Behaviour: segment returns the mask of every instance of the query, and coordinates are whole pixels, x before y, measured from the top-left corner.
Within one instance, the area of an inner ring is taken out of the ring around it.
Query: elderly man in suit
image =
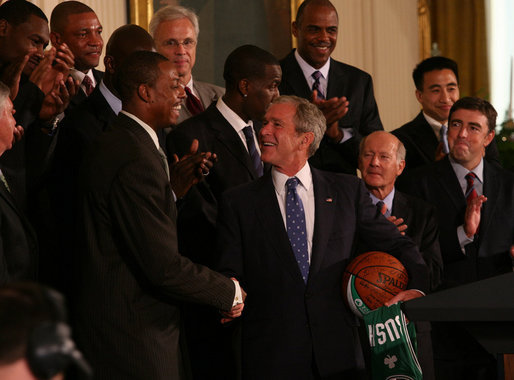
[[[325,132],[325,120],[320,110],[307,100],[293,96],[283,96],[274,100],[266,113],[263,127],[260,133],[260,145],[264,162],[271,164],[273,168],[259,179],[226,192],[223,198],[218,221],[219,230],[220,269],[239,279],[245,288],[251,289],[242,318],[242,379],[339,379],[356,377],[356,355],[352,313],[344,304],[341,292],[341,283],[344,269],[354,255],[357,242],[361,242],[364,250],[385,250],[401,260],[409,273],[409,287],[390,302],[422,296],[418,290],[426,291],[428,286],[427,268],[414,243],[400,234],[395,225],[386,220],[374,207],[362,182],[354,176],[324,172],[311,167],[306,160],[315,152]]]
[[[224,92],[223,88],[209,83],[193,80],[192,71],[196,58],[196,48],[198,40],[199,30],[199,22],[198,17],[193,10],[179,6],[173,5],[169,5],[158,10],[153,16],[149,25],[149,30],[155,41],[157,51],[167,57],[174,65],[181,79],[181,83],[185,86],[186,95],[185,106],[181,110],[178,120],[179,123],[203,111],[213,102],[222,96]]]
[[[430,290],[435,290],[440,283],[443,269],[443,264],[439,244],[439,235],[435,207],[418,198],[398,191],[395,187],[395,181],[402,172],[405,166],[405,148],[399,139],[390,133],[383,131],[376,131],[363,138],[360,145],[359,162],[359,169],[372,201],[388,219],[396,225],[400,231],[410,237],[417,246],[428,267],[430,282]],[[430,335],[430,324],[426,322],[416,323],[418,343],[418,356],[425,380],[434,379],[433,356]]]
[[[51,31],[50,38],[53,46],[58,46],[64,43],[69,47],[73,54],[75,62],[74,67],[70,72],[71,76],[80,84],[80,91],[73,97],[69,107],[71,109],[88,97],[93,91],[102,78],[104,73],[95,69],[98,66],[103,47],[102,30],[102,26],[96,14],[90,7],[83,3],[78,1],[65,1],[60,3],[53,9],[50,20]]]
[[[169,177],[169,170],[166,157],[158,145],[156,131],[176,122],[185,93],[172,63],[158,53],[139,50],[128,57],[118,71],[122,109],[111,129],[100,136],[85,158],[81,173],[79,204],[80,220],[78,244],[80,251],[77,268],[77,296],[73,296],[77,338],[95,370],[95,379],[183,379],[184,367],[179,345],[181,318],[180,308],[183,301],[203,303],[228,312],[228,316],[240,313],[242,306],[239,284],[180,255],[177,247],[176,210]],[[209,158],[209,153],[192,155],[190,168],[181,176],[188,180],[188,186],[200,176]],[[183,192],[176,191],[177,197],[183,196]]]
[[[449,112],[448,139],[450,154],[443,159],[413,172],[405,180],[405,190],[426,200],[436,206],[440,233],[440,246],[444,262],[443,287],[453,287],[512,271],[511,253],[514,239],[514,175],[483,159],[486,148],[494,138],[497,114],[492,105],[483,99],[466,97],[456,101]],[[466,333],[448,324],[434,324],[433,333],[436,374],[437,379],[463,378],[470,379],[495,379],[496,361]]]
[[[338,27],[338,14],[330,0],[306,0],[300,6],[292,26],[293,35],[297,38],[298,48],[287,55],[281,62],[283,77],[279,93],[295,95],[313,100],[323,112],[327,120],[327,129],[318,151],[310,160],[313,166],[325,170],[355,174],[357,166],[358,148],[361,137],[374,131],[383,129],[373,92],[372,80],[369,74],[352,66],[337,61],[330,57],[337,43]]]
[[[38,249],[36,236],[30,224],[16,203],[1,169],[0,170],[0,285],[17,280],[35,280],[37,276]],[[22,127],[16,127],[13,105],[9,97],[10,89],[0,81],[0,157],[7,150],[11,148],[14,138],[14,131]]]
[[[413,71],[412,76],[416,88],[415,95],[422,108],[419,114],[411,121],[391,132],[401,140],[406,149],[406,166],[404,172],[404,176],[411,170],[443,158],[449,151],[447,139],[448,118],[451,107],[459,98],[459,79],[457,62],[445,57],[437,56],[428,58],[419,63]],[[498,151],[494,141],[486,149],[486,157],[491,160],[498,161]]]

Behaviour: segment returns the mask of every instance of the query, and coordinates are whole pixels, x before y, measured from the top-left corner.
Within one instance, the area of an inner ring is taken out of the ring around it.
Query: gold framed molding
[[[138,25],[148,30],[148,26],[151,18],[153,14],[153,0],[130,0],[129,4],[130,6],[129,12],[130,14],[130,23]]]
[[[304,0],[291,0],[291,23],[296,20],[295,19],[298,8],[300,5]],[[297,48],[297,42],[295,37],[293,35],[291,38],[292,46],[293,48]]]
[[[426,0],[418,0],[418,26],[419,44],[420,60],[423,60],[431,56],[431,34],[430,13],[428,5]]]

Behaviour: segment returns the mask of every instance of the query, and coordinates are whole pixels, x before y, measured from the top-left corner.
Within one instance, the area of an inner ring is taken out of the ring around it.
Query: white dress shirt
[[[464,197],[466,192],[467,186],[467,182],[465,177],[470,171],[458,163],[453,160],[451,156],[449,156],[450,163],[456,175],[464,195]],[[477,180],[474,181],[474,188],[476,191],[478,196],[483,195],[483,158],[478,165],[474,169],[470,170],[477,176]],[[474,236],[470,238],[466,234],[464,230],[464,225],[460,225],[457,229],[457,234],[461,249],[464,254],[465,252],[465,246],[470,243],[474,241]]]
[[[313,186],[312,175],[309,164],[307,162],[302,169],[294,176],[290,177],[280,172],[274,167],[272,169],[272,178],[279,206],[283,220],[285,229],[287,230],[286,212],[285,207],[287,191],[286,184],[288,178],[297,177],[299,181],[296,191],[301,200],[303,205],[305,216],[307,239],[308,247],[309,263],[311,262],[313,234],[314,226],[315,210],[314,191]]]
[[[245,148],[249,152],[245,136],[243,130],[246,126],[251,126],[253,131],[255,145],[258,153],[261,154],[258,141],[253,124],[252,119],[246,122],[238,115],[224,103],[223,99],[220,97],[216,103],[216,107],[225,119],[226,119],[236,132],[240,138]]]

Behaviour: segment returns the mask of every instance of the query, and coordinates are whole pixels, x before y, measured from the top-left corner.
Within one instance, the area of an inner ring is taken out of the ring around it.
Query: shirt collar
[[[425,118],[425,119],[432,128],[437,137],[440,138],[440,134],[441,126],[443,123],[440,122],[428,115],[423,111],[423,115]]]
[[[151,127],[136,116],[124,110],[122,110],[119,112],[129,117],[135,121],[149,134],[157,149],[159,150],[159,145],[158,138],[156,133]]]
[[[253,123],[250,119],[247,123],[238,115],[234,111],[228,107],[221,97],[220,97],[217,102],[216,106],[219,111],[222,115],[231,125],[236,131],[236,132],[240,133],[245,127],[249,125],[253,127]]]
[[[191,92],[196,96],[198,95],[195,92],[194,88],[194,84],[192,74],[191,76],[190,81],[187,83],[185,87],[188,87]]]
[[[328,80],[328,75],[330,67],[330,63],[331,59],[330,57],[325,64],[321,68],[317,69],[314,68],[310,65],[302,58],[298,52],[297,48],[294,53],[296,59],[306,78],[312,78],[312,74],[316,71],[320,71],[324,78]]]
[[[92,69],[88,70],[88,71],[85,75],[84,73],[73,68],[71,69],[70,70],[70,74],[74,80],[78,80],[80,85],[81,85],[83,80],[86,75],[91,79],[94,87],[96,86],[96,81],[93,74]]]
[[[449,159],[453,169],[458,179],[464,178],[470,171],[474,173],[477,177],[480,182],[483,183],[483,159],[481,159],[479,163],[476,167],[471,170],[466,169],[465,167],[458,163],[449,155]]]
[[[120,99],[118,98],[108,89],[103,80],[102,80],[99,85],[99,89],[109,105],[116,115],[121,111],[122,107],[122,103]]]
[[[277,193],[282,196],[286,192],[285,185],[288,179],[293,177],[297,177],[303,187],[308,191],[309,191],[313,183],[312,178],[312,174],[308,162],[306,162],[302,169],[293,176],[290,177],[282,173],[273,166],[271,173],[274,186]]]
[[[395,188],[393,187],[392,191],[383,199],[380,199],[370,192],[369,194],[373,204],[375,205],[380,201],[381,201],[386,204],[388,210],[391,211],[392,209],[395,192]]]

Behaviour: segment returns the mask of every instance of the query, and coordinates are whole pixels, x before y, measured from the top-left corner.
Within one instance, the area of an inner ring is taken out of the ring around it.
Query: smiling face
[[[172,63],[168,61],[159,63],[160,73],[154,86],[149,88],[149,103],[151,107],[151,111],[153,122],[151,126],[156,129],[161,129],[176,124],[183,99],[185,98],[185,92],[179,81],[179,78]]]
[[[303,59],[313,67],[317,69],[321,68],[329,59],[336,45],[338,28],[338,17],[335,9],[329,6],[320,5],[313,3],[305,7],[301,20],[293,22],[293,35],[297,38],[298,52]]]
[[[197,38],[193,24],[187,17],[173,20],[161,22],[157,27],[154,34],[154,38],[157,50],[161,54],[167,57],[173,64],[184,85],[188,83],[191,77],[191,71],[194,66],[196,57],[196,48]]]
[[[43,19],[34,15],[29,15],[27,21],[16,26],[10,24],[4,20],[0,20],[0,35],[3,39],[4,43],[1,50],[2,60],[6,62],[12,62],[19,59],[26,55],[30,55],[29,60],[22,73],[30,75],[43,57],[43,52],[49,42],[49,34],[48,23]]]
[[[279,65],[266,65],[265,69],[265,73],[263,77],[258,79],[247,80],[246,94],[247,94],[246,100],[244,103],[244,111],[249,119],[258,120],[262,120],[267,108],[275,98],[279,96],[279,92],[278,87],[281,81],[282,73]]]
[[[459,89],[456,77],[452,70],[448,69],[435,70],[424,73],[423,78],[423,91],[416,90],[416,95],[417,99],[422,106],[424,112],[431,117],[443,124],[447,122],[450,110],[452,106],[459,98]]]
[[[271,105],[265,115],[262,129],[260,131],[259,138],[261,153],[261,157],[264,162],[271,164],[284,174],[291,176],[296,174],[305,164],[308,158],[308,149],[314,138],[312,132],[301,133],[297,133],[294,121],[294,117],[296,113],[296,105],[288,103],[277,103]]]
[[[474,169],[480,162],[485,153],[485,149],[491,142],[494,137],[494,131],[489,131],[487,117],[477,110],[459,109],[452,113],[448,128],[448,140],[451,157],[457,162],[469,170]]]
[[[103,28],[94,12],[85,12],[87,13],[72,14],[67,17],[67,21],[61,34],[53,31],[53,39],[55,34],[56,44],[66,43],[74,55],[75,59],[75,69],[85,73],[99,64],[99,60],[102,53],[103,40],[101,35]]]
[[[405,166],[405,160],[398,161],[397,157],[398,141],[396,137],[386,132],[375,132],[366,137],[359,156],[359,169],[367,188],[379,199],[383,199],[392,191],[396,179],[402,172]]]

